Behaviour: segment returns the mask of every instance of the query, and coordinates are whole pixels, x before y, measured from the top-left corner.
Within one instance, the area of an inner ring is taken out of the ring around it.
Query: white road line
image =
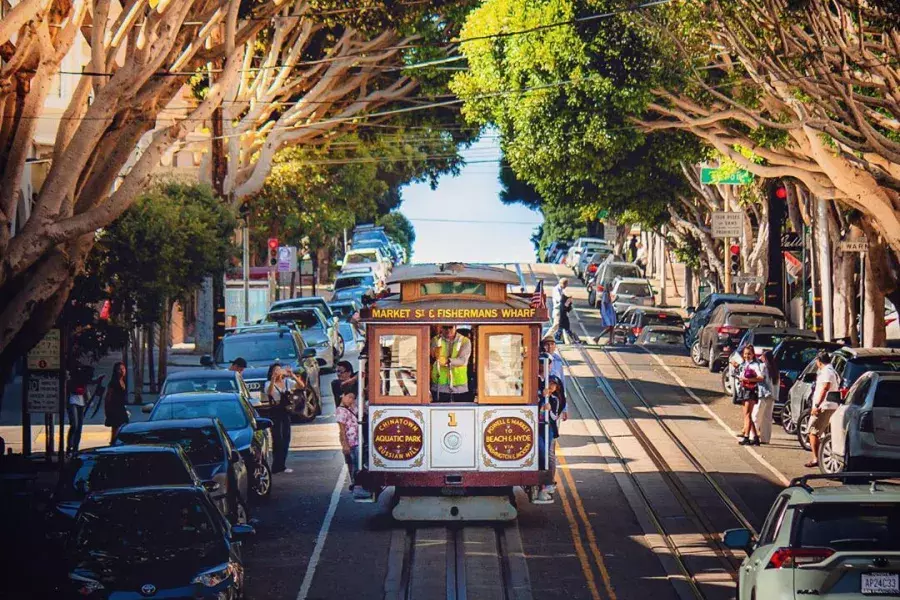
[[[316,544],[311,556],[299,591],[297,595],[297,600],[306,600],[312,584],[314,576],[330,527],[332,521],[335,514],[341,493],[345,485],[347,473],[346,464],[342,467],[332,494],[329,507],[327,511],[317,538]]]

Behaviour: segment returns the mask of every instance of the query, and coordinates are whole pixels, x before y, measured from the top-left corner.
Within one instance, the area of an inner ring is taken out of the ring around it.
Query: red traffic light
[[[271,250],[276,250],[279,246],[279,240],[276,238],[269,238],[268,241],[268,248]]]
[[[732,244],[730,247],[730,253],[733,255],[739,255],[740,253],[740,246],[736,244]]]
[[[787,199],[787,191],[785,187],[780,185],[775,188],[774,192],[777,199],[783,200]]]

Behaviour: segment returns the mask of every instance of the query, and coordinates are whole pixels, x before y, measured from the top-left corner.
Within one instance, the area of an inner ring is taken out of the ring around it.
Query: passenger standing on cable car
[[[439,335],[432,338],[431,345],[432,364],[431,377],[431,391],[435,402],[469,401],[468,370],[468,364],[472,351],[471,343],[469,339],[458,333],[455,325],[443,325]]]
[[[556,459],[555,454],[556,439],[559,435],[558,423],[566,409],[560,397],[561,382],[556,376],[552,375],[552,365],[548,374],[544,366],[554,361],[549,354],[543,353],[539,356],[540,364],[539,387],[539,459],[541,464],[546,464],[551,474],[555,474]],[[551,494],[555,493],[556,489],[555,483],[541,487],[536,498],[537,502],[552,502]],[[549,455],[544,449],[549,448]],[[549,432],[549,439],[545,437]]]
[[[559,394],[562,406],[560,418],[564,421],[568,419],[567,408],[567,404],[565,390],[565,383],[563,368],[562,358],[558,351],[555,339],[551,336],[546,336],[542,341],[541,352],[546,353],[550,358],[550,376],[557,378],[559,387]]]

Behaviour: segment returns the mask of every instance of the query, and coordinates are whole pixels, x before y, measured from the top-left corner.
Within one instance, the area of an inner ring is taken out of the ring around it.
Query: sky
[[[451,261],[499,263],[508,262],[530,262],[534,260],[534,250],[530,238],[535,227],[542,222],[541,214],[520,205],[504,205],[499,198],[501,188],[498,177],[500,151],[496,133],[488,131],[478,141],[462,153],[468,163],[456,177],[445,175],[440,179],[437,189],[432,190],[427,182],[408,185],[402,189],[403,203],[399,209],[415,226],[416,238],[413,248],[412,262],[447,262]]]

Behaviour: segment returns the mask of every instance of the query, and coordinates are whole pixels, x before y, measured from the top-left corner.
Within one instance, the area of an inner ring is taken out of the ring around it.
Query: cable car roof
[[[396,267],[387,281],[388,284],[417,281],[440,280],[461,280],[510,285],[519,285],[520,281],[518,275],[504,268],[484,265],[459,263],[423,263],[421,264],[405,265]]]

